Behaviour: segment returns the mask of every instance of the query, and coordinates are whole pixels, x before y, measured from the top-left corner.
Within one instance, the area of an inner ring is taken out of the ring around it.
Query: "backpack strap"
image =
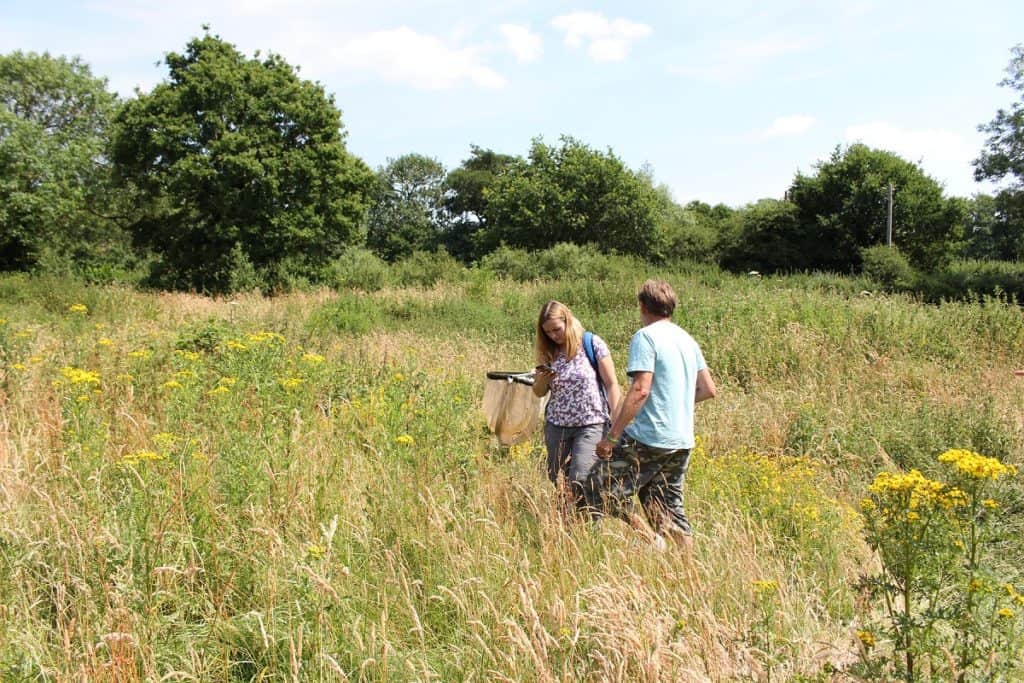
[[[589,361],[594,370],[600,394],[605,404],[606,408],[610,413],[610,408],[605,387],[599,369],[593,340],[594,334],[590,331],[585,331],[583,335],[583,344],[584,350]]]

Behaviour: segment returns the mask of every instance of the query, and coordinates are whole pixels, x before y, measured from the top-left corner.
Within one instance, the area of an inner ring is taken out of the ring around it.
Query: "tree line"
[[[1019,98],[982,127],[989,138],[975,163],[976,178],[1010,180],[995,196],[952,197],[915,162],[860,144],[836,148],[807,174],[797,172],[783,197],[736,207],[694,201],[681,206],[648,168],[630,169],[609,149],[596,149],[568,135],[553,143],[534,138],[525,157],[470,145],[468,157],[454,170],[423,154],[405,154],[374,170],[345,149],[346,132],[335,99],[318,83],[303,79],[279,54],[244,56],[233,45],[208,31],[165,59],[168,77],[149,91],[121,100],[80,59],[21,52],[0,56],[0,271],[63,271],[98,279],[136,271],[152,286],[217,293],[255,284],[271,290],[299,277],[314,282],[354,248],[369,249],[388,262],[439,249],[466,263],[476,262],[502,247],[539,251],[566,242],[660,262],[685,260],[715,263],[732,270],[857,272],[872,267],[889,273],[939,271],[956,259],[1024,259],[1024,47],[1015,46],[1004,82]],[[884,249],[890,184],[893,188],[893,237],[897,250]]]

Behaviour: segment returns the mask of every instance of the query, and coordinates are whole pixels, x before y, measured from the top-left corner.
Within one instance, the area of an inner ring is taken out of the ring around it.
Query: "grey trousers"
[[[605,434],[607,426],[603,423],[574,427],[563,427],[545,422],[544,434],[547,451],[547,473],[550,481],[555,484],[561,474],[577,503],[582,507],[586,501],[586,486],[592,470],[597,463],[596,447]]]

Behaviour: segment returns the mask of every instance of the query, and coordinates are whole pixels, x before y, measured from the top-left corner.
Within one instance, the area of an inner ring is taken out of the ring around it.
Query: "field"
[[[866,291],[865,282],[835,277],[748,278],[702,269],[664,273],[681,296],[676,320],[700,341],[719,386],[719,398],[698,407],[699,440],[686,494],[697,537],[694,557],[656,551],[617,520],[593,525],[563,519],[544,474],[541,438],[504,450],[491,439],[479,410],[486,371],[530,368],[534,318],[542,302],[557,298],[610,344],[621,378],[629,337],[639,324],[634,291],[649,272],[622,268],[595,278],[509,282],[477,269],[427,285],[215,299],[15,276],[0,282],[0,680],[93,681],[175,680],[550,681],[853,680],[890,669],[866,661],[899,645],[865,632],[884,613],[857,584],[882,565],[866,540],[861,502],[880,470],[939,472],[938,455],[955,447],[1020,465],[1024,462],[1024,380],[1012,375],[1024,362],[1024,318],[1019,307],[993,300],[932,305]],[[998,552],[985,570],[1011,587],[1022,587],[1024,489],[1018,476],[1000,490]],[[1017,646],[1009,641],[991,656],[1011,679],[1024,674]],[[1009,629],[1020,630],[1020,610],[1011,613]]]

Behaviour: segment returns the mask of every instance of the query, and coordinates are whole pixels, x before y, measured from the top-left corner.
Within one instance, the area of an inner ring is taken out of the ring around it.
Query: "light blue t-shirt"
[[[646,326],[635,333],[630,342],[627,374],[638,372],[653,372],[650,394],[640,412],[624,431],[628,436],[649,446],[672,449],[695,447],[694,428],[694,416],[696,381],[698,373],[708,367],[697,343],[688,333],[668,319],[663,319]]]

